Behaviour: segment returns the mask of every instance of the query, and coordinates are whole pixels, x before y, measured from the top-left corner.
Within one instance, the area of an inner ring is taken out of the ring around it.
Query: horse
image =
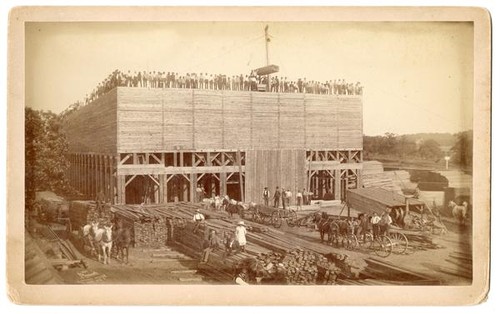
[[[234,216],[232,215],[236,213],[241,217],[243,217],[243,212],[244,208],[241,202],[238,202],[232,199],[226,207],[226,211],[230,214],[231,219]]]
[[[452,209],[452,214],[454,218],[458,220],[459,224],[464,225],[465,223],[467,213],[467,209],[468,203],[464,201],[461,206],[457,205],[454,201],[450,201],[448,207]]]
[[[129,227],[125,227],[121,219],[118,219],[116,224],[114,240],[115,245],[117,252],[117,259],[119,255],[121,259],[127,265],[129,261],[129,248],[131,241],[131,231]]]
[[[328,234],[328,238],[327,242],[330,243],[332,242],[333,238],[337,233],[338,229],[337,226],[328,215],[325,211],[320,213],[319,212],[314,215],[313,221],[316,225],[320,234],[321,242],[324,242],[324,236]]]
[[[109,264],[111,251],[113,242],[112,233],[112,226],[104,226],[104,229],[99,227],[99,223],[97,222],[91,224],[92,228],[91,229],[91,235],[93,239],[93,244],[99,248],[98,253],[98,261],[101,262],[101,252],[103,257],[103,264]]]
[[[81,247],[85,249],[85,246],[89,247],[91,251],[90,254],[93,256],[97,256],[97,252],[95,248],[93,239],[92,230],[92,223],[90,224],[84,225],[80,230],[79,234],[81,243]]]

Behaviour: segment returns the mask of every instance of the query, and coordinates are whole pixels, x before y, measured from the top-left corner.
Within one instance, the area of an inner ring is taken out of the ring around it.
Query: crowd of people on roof
[[[231,75],[200,73],[191,73],[181,74],[174,72],[149,71],[127,72],[115,70],[93,90],[90,94],[86,96],[85,104],[90,103],[109,91],[119,86],[128,87],[157,88],[175,88],[240,91],[261,91],[281,93],[299,93],[318,94],[341,95],[363,95],[363,88],[359,82],[355,83],[346,82],[345,79],[339,79],[322,82],[300,78],[296,80],[291,80],[286,77],[281,77],[275,76],[269,77],[265,75],[261,76],[257,75],[252,71],[249,75]]]

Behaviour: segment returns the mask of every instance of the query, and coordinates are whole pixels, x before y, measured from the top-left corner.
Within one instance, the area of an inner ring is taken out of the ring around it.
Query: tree
[[[442,151],[438,142],[432,139],[426,139],[420,146],[418,150],[418,152],[419,156],[425,159],[437,159],[437,160],[441,159],[444,155],[443,151]]]
[[[34,199],[36,191],[48,190],[58,193],[67,193],[72,191],[66,174],[70,165],[67,158],[68,146],[66,139],[63,134],[61,128],[61,118],[52,112],[38,111],[30,108],[26,108],[25,117],[25,169],[26,197],[31,200]]]
[[[456,133],[455,135],[456,139],[455,145],[450,150],[452,154],[451,157],[451,161],[458,164],[463,168],[471,168],[473,160],[473,134],[472,130]]]

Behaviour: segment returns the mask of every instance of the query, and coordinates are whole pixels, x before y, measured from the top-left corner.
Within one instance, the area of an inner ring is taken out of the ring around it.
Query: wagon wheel
[[[408,247],[408,240],[406,236],[403,233],[399,232],[394,232],[390,234],[390,239],[391,241],[393,246],[392,251],[396,254],[404,254],[406,251]]]
[[[272,224],[272,216],[268,215],[260,215],[261,224],[262,223],[268,225]]]
[[[252,212],[251,220],[257,223],[260,223],[261,219],[260,220],[260,215],[258,213],[254,212],[253,214]]]
[[[358,239],[358,242],[361,248],[365,249],[367,250],[372,248],[374,240],[373,237],[372,233],[368,232],[365,232],[363,236],[362,234]]]
[[[298,225],[297,217],[297,213],[294,211],[292,210],[288,212],[286,220],[288,225],[292,227],[296,225]]]
[[[352,250],[356,249],[359,245],[357,238],[354,234],[349,234],[344,238],[345,240],[345,245],[343,245],[347,248],[345,249]]]
[[[375,240],[374,245],[374,249],[376,254],[381,257],[388,257],[392,252],[392,243],[388,236],[381,236]]]
[[[271,221],[272,225],[276,228],[280,228],[282,223],[281,216],[280,218],[279,211],[273,211],[271,218]]]

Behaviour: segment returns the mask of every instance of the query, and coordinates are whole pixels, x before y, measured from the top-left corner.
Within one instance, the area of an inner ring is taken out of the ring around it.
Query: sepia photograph
[[[355,295],[361,291],[409,291],[382,304],[433,304],[437,295],[414,299],[411,292],[443,291],[442,304],[469,304],[481,302],[488,292],[490,233],[490,17],[484,10],[475,8],[364,8],[211,8],[32,8],[17,8],[11,16],[9,82],[9,156],[23,157],[9,164],[24,180],[9,183],[8,221],[13,223],[8,231],[7,272],[14,302],[37,304],[235,304],[360,303],[332,298],[317,301],[320,296],[292,299],[268,293],[294,288],[289,297],[307,289],[333,295]],[[200,291],[231,291],[232,286],[251,286],[252,293],[229,301],[221,295],[211,301],[198,299]],[[153,291],[141,301],[130,293],[145,285]],[[157,297],[162,288],[179,293],[178,299]],[[125,289],[106,299],[96,291],[109,292],[109,286]],[[56,290],[72,295],[67,299],[57,299]],[[76,295],[82,287],[93,293]],[[22,146],[13,148],[13,138]]]

